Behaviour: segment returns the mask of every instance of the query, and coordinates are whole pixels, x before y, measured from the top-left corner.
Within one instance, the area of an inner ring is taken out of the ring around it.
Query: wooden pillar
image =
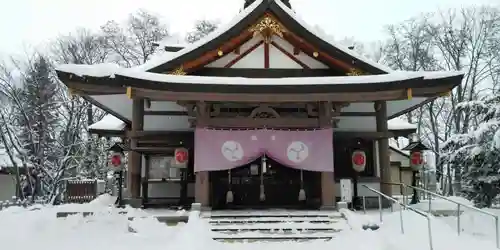
[[[335,194],[335,182],[333,169],[334,167],[332,164],[331,168],[332,172],[321,172],[321,202],[322,200],[321,209],[331,209],[335,208],[335,203],[336,199]],[[319,120],[319,124],[321,128],[331,128],[332,126],[333,113],[332,110],[332,103],[328,102],[320,102],[318,110]],[[332,156],[333,158],[333,151]]]
[[[378,139],[378,145],[380,176],[380,186],[381,192],[387,195],[392,196],[392,190],[391,186],[383,183],[391,182],[391,176],[389,148],[388,138]],[[387,105],[386,101],[376,101],[374,106],[376,113],[376,124],[377,132],[381,132],[388,133],[388,126]]]
[[[202,207],[206,207],[210,206],[210,180],[208,171],[199,172],[195,173],[196,177],[195,178],[195,203],[201,203]],[[196,105],[197,109],[196,116],[196,125],[202,127],[206,126],[209,116],[209,106],[204,102],[198,102]],[[208,147],[210,142],[206,142]],[[196,163],[196,159],[194,159],[194,163]]]
[[[141,180],[142,154],[135,152],[131,151],[129,152],[128,171],[128,187],[130,198],[135,199],[140,198]],[[132,106],[132,132],[141,131],[143,130],[144,116],[144,99],[134,99]],[[137,147],[137,138],[130,138],[131,148]]]
[[[142,178],[142,198],[143,204],[145,204],[149,202],[149,196],[148,198],[149,188],[149,183],[150,163],[150,155],[144,155],[145,165],[144,163],[145,168],[144,175]]]
[[[201,207],[206,207],[210,205],[209,202],[210,193],[209,192],[210,188],[209,181],[209,173],[208,171],[204,171],[202,172],[198,172],[196,173],[195,192],[195,203],[199,203],[203,206]]]

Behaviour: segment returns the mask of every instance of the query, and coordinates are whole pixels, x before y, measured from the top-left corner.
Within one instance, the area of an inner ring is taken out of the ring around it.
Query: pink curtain
[[[265,154],[275,160],[286,166],[294,168],[312,171],[333,172],[333,133],[332,129],[325,129],[306,131],[295,131],[273,130],[262,129],[256,130],[216,130],[197,128],[195,131],[195,172],[204,171],[210,171],[227,170],[247,164]]]

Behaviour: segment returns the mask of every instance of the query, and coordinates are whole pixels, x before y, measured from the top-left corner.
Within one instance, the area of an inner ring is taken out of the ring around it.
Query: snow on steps
[[[225,242],[246,242],[269,241],[298,241],[323,240],[330,240],[335,237],[336,233],[348,227],[346,222],[338,212],[332,212],[326,213],[318,211],[290,212],[256,211],[241,213],[236,213],[229,211],[227,213],[221,212],[216,212],[209,214],[201,215],[208,221],[211,226],[212,236],[214,240]]]

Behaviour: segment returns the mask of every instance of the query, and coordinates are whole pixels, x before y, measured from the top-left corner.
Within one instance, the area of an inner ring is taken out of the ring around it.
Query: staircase
[[[211,226],[212,235],[214,240],[225,242],[246,242],[269,241],[291,241],[330,240],[335,237],[335,233],[347,228],[347,223],[338,212],[304,211],[266,211],[236,212],[237,211],[218,212],[213,212],[202,216],[208,219]]]

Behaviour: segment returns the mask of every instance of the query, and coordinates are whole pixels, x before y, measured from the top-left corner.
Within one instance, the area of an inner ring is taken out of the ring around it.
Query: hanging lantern
[[[110,156],[110,168],[116,171],[119,171],[123,169],[124,165],[124,157],[123,153],[119,152],[112,152]]]
[[[352,154],[352,165],[353,169],[357,172],[361,172],[365,170],[366,164],[366,154],[364,151],[360,150],[355,150]]]
[[[188,150],[185,148],[176,148],[174,155],[175,163],[175,165],[180,167],[184,167],[187,165],[188,159]]]
[[[421,151],[412,151],[410,157],[410,165],[413,171],[419,171],[423,165],[423,156]]]

